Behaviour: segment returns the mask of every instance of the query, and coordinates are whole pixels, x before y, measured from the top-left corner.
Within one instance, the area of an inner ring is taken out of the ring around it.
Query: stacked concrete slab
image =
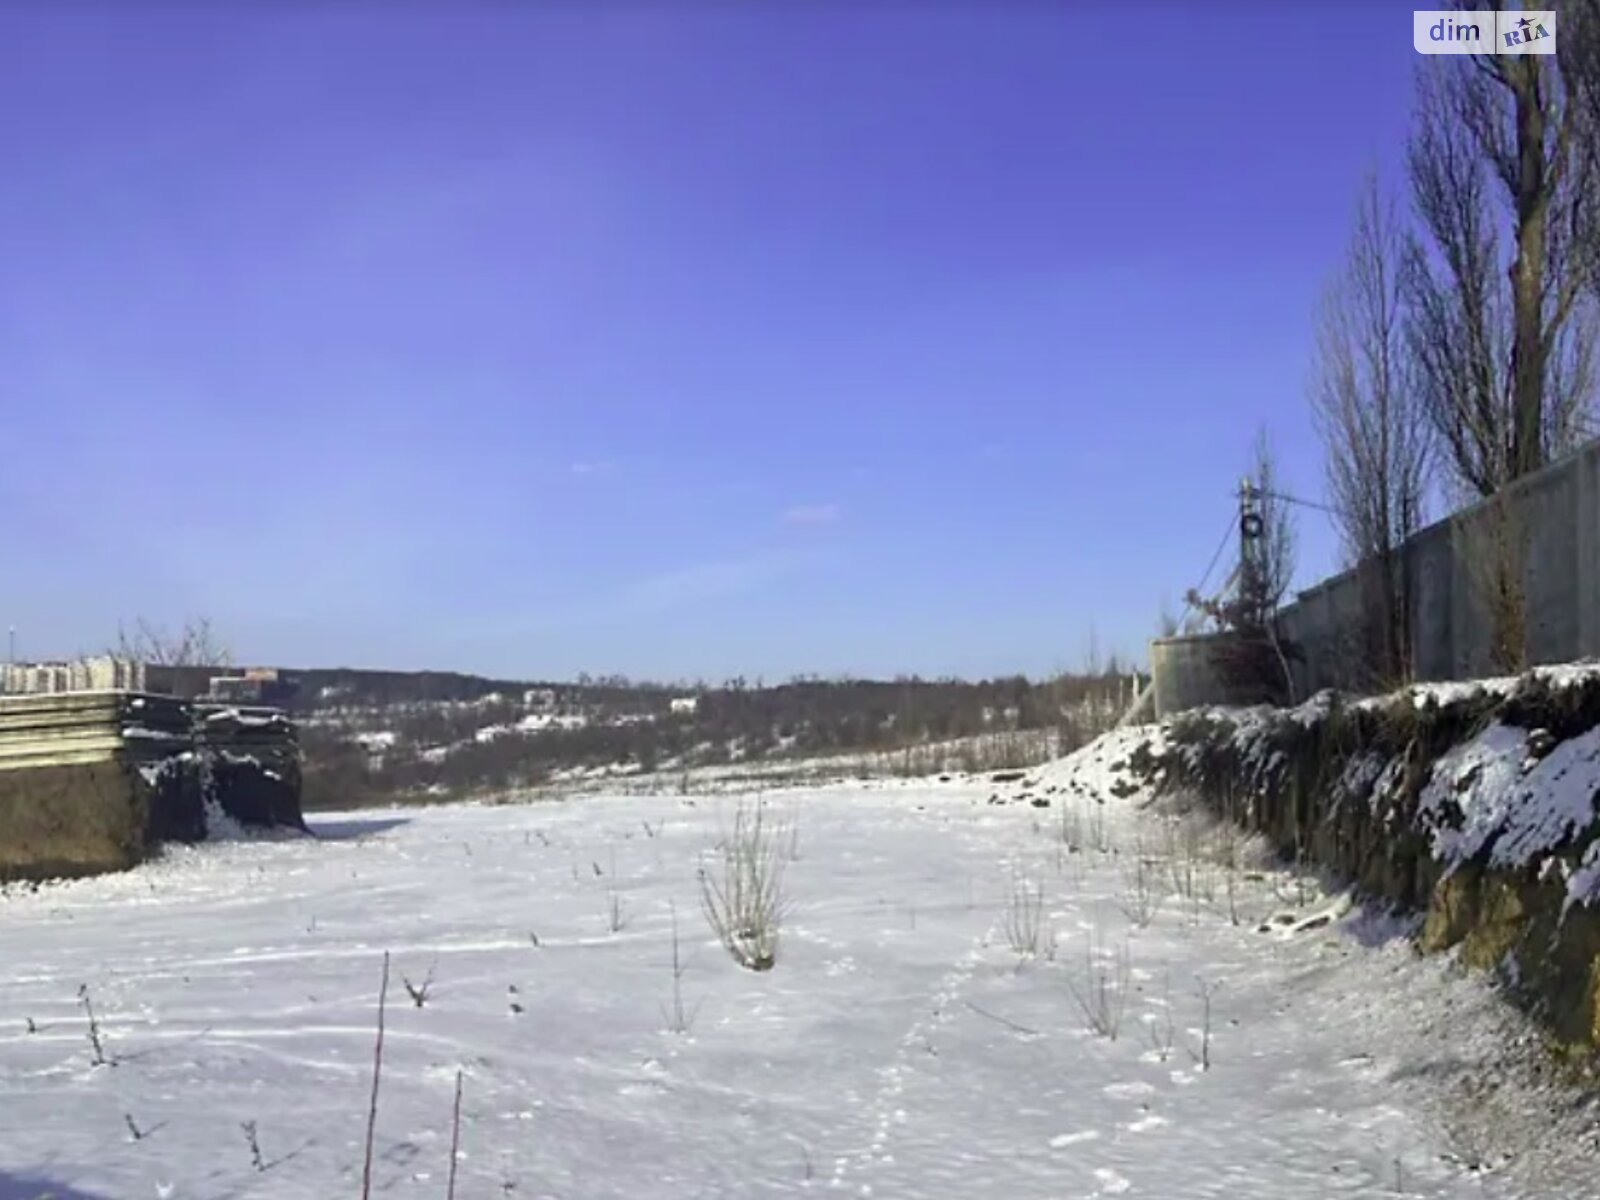
[[[131,867],[164,841],[195,841],[206,837],[208,820],[222,812],[245,824],[300,826],[298,749],[293,724],[277,713],[229,714],[230,710],[205,710],[173,697],[114,691],[0,697],[0,880],[80,876]]]
[[[303,827],[299,749],[294,724],[280,710],[195,703],[193,725],[196,747],[209,767],[209,782],[222,809],[232,818],[248,825]]]

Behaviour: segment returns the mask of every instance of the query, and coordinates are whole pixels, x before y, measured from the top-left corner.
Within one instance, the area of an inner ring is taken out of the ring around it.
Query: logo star
[[[1518,23],[1519,26],[1525,29],[1532,23],[1528,18],[1524,17]]]

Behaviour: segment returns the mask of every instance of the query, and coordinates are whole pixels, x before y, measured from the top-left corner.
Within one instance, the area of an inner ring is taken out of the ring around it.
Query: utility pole
[[[1285,698],[1292,704],[1295,699],[1294,679],[1276,632],[1275,597],[1271,594],[1266,559],[1270,549],[1267,544],[1265,522],[1261,503],[1265,492],[1246,476],[1240,486],[1240,545],[1239,606],[1245,622],[1258,627],[1272,651],[1282,672]]]
[[[1240,570],[1238,584],[1239,599],[1252,617],[1270,615],[1259,611],[1264,590],[1263,552],[1264,521],[1260,509],[1261,492],[1248,476],[1241,480],[1239,495],[1240,510],[1239,525],[1240,549]]]

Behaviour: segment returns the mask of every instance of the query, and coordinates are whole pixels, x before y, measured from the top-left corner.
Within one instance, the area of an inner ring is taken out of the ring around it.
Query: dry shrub
[[[711,864],[702,863],[699,873],[702,909],[709,925],[732,958],[741,966],[754,971],[770,970],[776,963],[781,926],[788,907],[784,885],[785,853],[790,831],[782,824],[768,820],[764,804],[758,801],[753,805],[739,804],[732,828],[718,843]]]

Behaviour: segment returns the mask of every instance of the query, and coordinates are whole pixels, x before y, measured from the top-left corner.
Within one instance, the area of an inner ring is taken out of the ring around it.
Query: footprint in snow
[[[1139,1081],[1110,1084],[1102,1089],[1105,1095],[1121,1098],[1132,1098],[1145,1096],[1154,1093],[1155,1089],[1151,1084]]]
[[[618,1090],[620,1095],[632,1097],[643,1096],[655,1096],[663,1094],[668,1090],[664,1084],[651,1078],[621,1085]]]
[[[1100,1193],[1106,1195],[1112,1195],[1121,1194],[1129,1191],[1132,1185],[1129,1180],[1110,1168],[1100,1168],[1095,1170],[1094,1174],[1100,1185]]]
[[[1101,1135],[1095,1130],[1086,1130],[1077,1132],[1061,1134],[1051,1138],[1049,1144],[1053,1148],[1062,1148],[1098,1139]]]

